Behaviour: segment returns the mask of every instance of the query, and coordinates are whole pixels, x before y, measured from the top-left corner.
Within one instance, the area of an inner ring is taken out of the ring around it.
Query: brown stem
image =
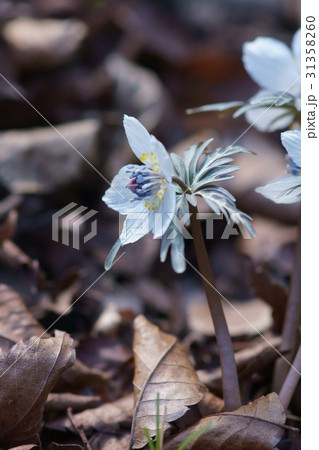
[[[286,358],[290,363],[293,359],[298,335],[298,331],[300,319],[301,283],[301,228],[299,222],[298,233],[298,237],[296,245],[294,268],[292,276],[288,301],[285,314],[282,335],[282,342],[280,347],[280,351],[286,353],[288,352]],[[278,393],[289,369],[287,362],[280,358],[275,365],[273,388]]]
[[[279,394],[279,397],[285,409],[287,409],[289,405],[300,379],[301,363],[301,348],[300,345],[297,353],[292,364],[293,367],[291,367],[282,387]]]
[[[301,287],[301,266],[300,268],[301,260],[301,230],[299,224],[298,231],[298,237],[296,245],[295,261],[293,274],[292,277],[290,291],[283,328],[281,350],[284,351],[288,350],[292,348],[297,336],[297,331],[299,326],[300,312],[300,303],[301,295],[300,291]]]
[[[194,246],[199,268],[202,277],[202,281],[205,291],[210,312],[214,325],[220,360],[222,373],[223,394],[225,405],[225,411],[231,411],[237,409],[241,406],[240,394],[238,380],[237,372],[232,343],[227,324],[222,305],[221,296],[215,288],[215,283],[210,264],[203,236],[200,222],[197,218],[197,207],[190,205],[191,219],[191,227]]]

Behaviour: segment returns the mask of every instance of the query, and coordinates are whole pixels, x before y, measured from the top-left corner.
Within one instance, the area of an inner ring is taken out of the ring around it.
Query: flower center
[[[167,189],[165,185],[166,183],[165,179],[162,178],[162,175],[145,166],[145,165],[137,167],[131,164],[128,168],[127,173],[129,173],[129,181],[126,187],[136,195],[132,200],[133,201],[139,200],[137,201],[145,200],[144,206],[149,210],[154,210],[158,209],[159,204],[163,199],[164,194]],[[149,196],[150,200],[152,196],[152,201],[147,201]]]

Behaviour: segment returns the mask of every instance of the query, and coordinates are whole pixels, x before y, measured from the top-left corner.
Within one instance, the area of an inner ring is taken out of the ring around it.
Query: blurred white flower
[[[293,203],[301,201],[301,134],[300,130],[294,130],[292,131],[288,131],[281,133],[281,137],[282,143],[286,150],[288,162],[287,167],[287,175],[276,179],[265,186],[256,188],[256,192],[260,193],[265,197],[277,203]]]
[[[115,177],[103,197],[103,201],[111,208],[126,216],[121,235],[110,252],[105,264],[106,269],[110,268],[118,251],[122,245],[133,243],[151,231],[153,232],[155,238],[161,237],[168,228],[175,210],[176,197],[175,188],[171,183],[174,170],[172,162],[163,144],[150,134],[138,120],[132,117],[124,116],[124,126],[127,138],[132,150],[143,165],[131,164],[123,167]]]
[[[301,72],[301,31],[300,29],[293,35],[291,50],[284,42],[268,37],[258,37],[254,41],[243,43],[243,63],[246,70],[251,77],[259,86],[261,90],[246,102],[237,101],[225,103],[210,104],[191,109],[186,112],[191,113],[210,111],[220,111],[235,110],[232,117],[236,118],[244,114],[248,122],[260,131],[272,131],[287,128],[297,120],[300,120]]]
[[[300,111],[301,81],[301,30],[299,29],[294,35],[292,41],[291,49],[284,43],[276,39],[265,37],[258,37],[254,41],[243,44],[243,63],[246,70],[254,81],[263,89],[257,93],[250,101],[251,106],[245,113],[246,120],[255,126],[259,131],[274,131],[278,129],[288,128],[295,121],[296,111]],[[275,101],[274,107],[267,109]],[[236,114],[241,114],[239,109]]]

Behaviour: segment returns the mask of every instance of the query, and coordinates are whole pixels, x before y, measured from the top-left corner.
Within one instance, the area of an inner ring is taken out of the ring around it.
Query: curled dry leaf
[[[73,340],[64,332],[56,331],[55,337],[44,339],[33,337],[26,342],[20,341],[11,348],[7,354],[0,352],[0,371],[1,381],[0,404],[8,407],[0,409],[0,446],[24,444],[32,442],[41,425],[44,406],[47,396],[62,373],[75,362],[75,352],[72,346]]]
[[[100,431],[105,433],[112,432],[118,429],[121,424],[125,424],[126,426],[130,423],[132,418],[133,397],[132,394],[125,396],[114,402],[110,403],[106,403],[94,409],[88,409],[82,412],[73,415],[73,420],[75,425],[83,430],[87,435],[91,434],[95,431]],[[62,418],[64,419],[59,419],[46,424],[47,428],[55,430],[64,431],[69,430],[74,432],[74,428],[69,418]]]
[[[273,449],[282,437],[283,433],[283,428],[286,418],[284,408],[275,392],[259,398],[250,404],[230,413],[226,412],[208,416],[200,420],[196,425],[185,430],[166,443],[164,450],[176,450],[181,443],[194,432],[205,426],[212,425],[210,430],[193,441],[186,448],[186,450],[230,450],[266,450]]]
[[[188,406],[196,404],[202,399],[207,389],[199,380],[186,351],[173,335],[162,332],[159,328],[148,321],[145,317],[140,315],[134,320],[134,341],[133,345],[135,365],[134,384],[134,415],[132,425],[131,448],[137,449],[141,448],[148,442],[143,429],[148,429],[151,436],[156,435],[156,419],[157,397],[159,395],[159,420],[161,424],[165,420],[164,428],[168,428],[168,423],[181,417],[189,410]]]
[[[66,411],[70,407],[74,411],[80,411],[85,410],[89,408],[93,408],[97,406],[102,402],[99,396],[92,396],[80,395],[69,393],[49,393],[45,406],[45,411]]]
[[[49,337],[50,336],[31,314],[28,310],[21,296],[7,285],[0,284],[0,325],[1,335],[8,340],[16,342],[21,339],[25,340],[33,336]],[[79,388],[82,386],[89,386],[96,391],[102,391],[108,382],[108,377],[101,371],[90,368],[77,359],[70,369],[63,374],[61,380],[69,386],[66,387]]]

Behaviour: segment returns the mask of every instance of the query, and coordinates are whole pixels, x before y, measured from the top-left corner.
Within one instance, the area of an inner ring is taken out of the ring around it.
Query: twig
[[[285,380],[279,394],[279,397],[285,409],[287,409],[289,405],[294,393],[300,379],[301,363],[301,348],[300,345],[292,365],[294,365],[289,371],[288,375]]]
[[[222,305],[221,298],[217,290],[214,289],[215,283],[211,268],[201,227],[200,222],[197,218],[197,207],[190,205],[191,219],[191,228],[195,251],[200,271],[203,277],[202,281],[215,330],[217,344],[218,348],[222,374],[223,395],[225,404],[225,410],[230,411],[237,409],[241,406],[240,394],[238,380],[237,372],[232,343]]]
[[[68,409],[67,407],[67,415],[74,429],[79,436],[86,450],[92,450],[92,448],[83,430],[81,429],[75,424],[74,417],[72,410],[73,409],[69,407]]]

